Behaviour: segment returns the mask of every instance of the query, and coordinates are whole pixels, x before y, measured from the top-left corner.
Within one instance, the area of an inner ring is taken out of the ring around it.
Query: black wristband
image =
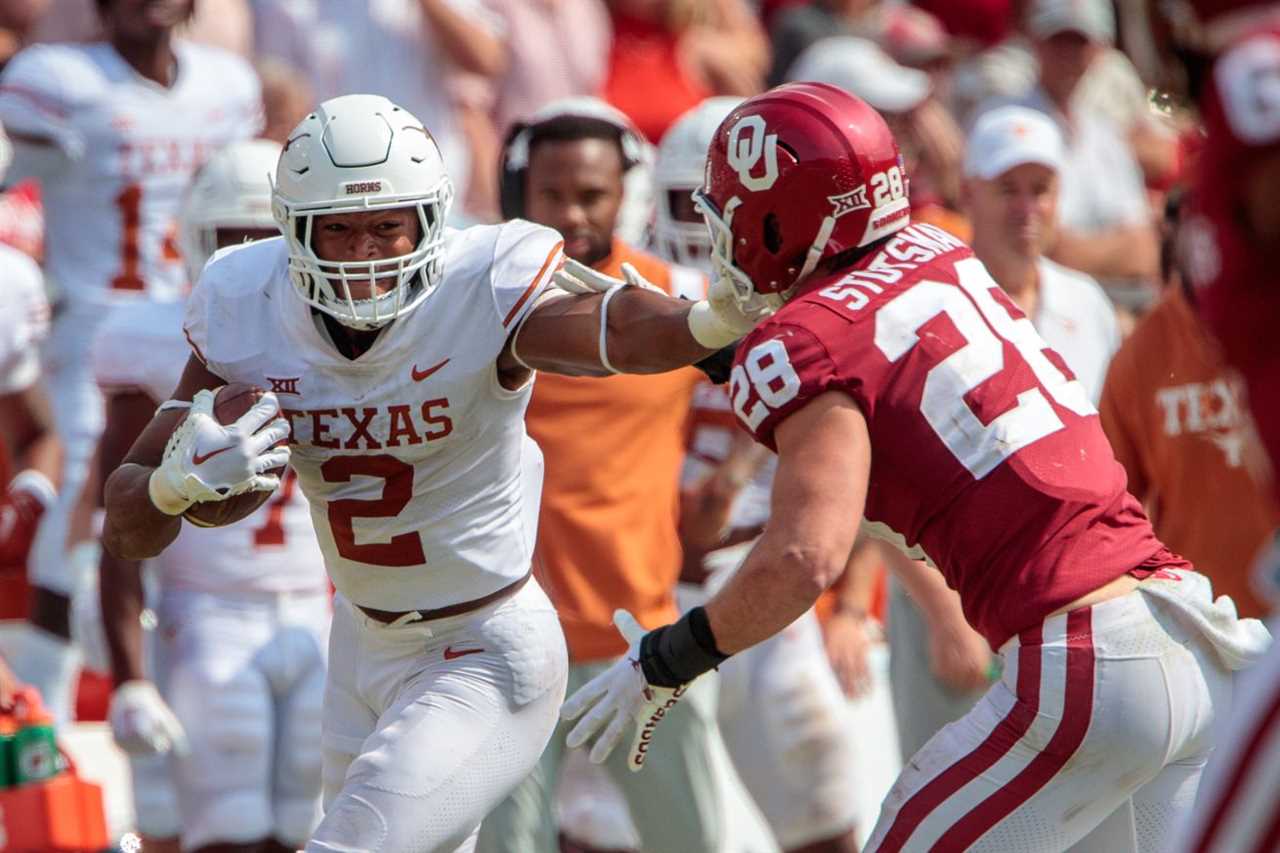
[[[689,682],[698,676],[716,667],[729,656],[718,651],[705,609],[696,606],[674,623],[651,631],[642,638],[640,645],[640,663],[647,682],[654,686],[674,688]]]
[[[728,382],[734,359],[737,345],[735,343],[721,349],[692,365],[703,372],[713,384],[720,385]]]

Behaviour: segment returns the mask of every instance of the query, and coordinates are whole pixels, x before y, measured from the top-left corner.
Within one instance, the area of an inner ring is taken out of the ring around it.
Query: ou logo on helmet
[[[768,133],[763,117],[756,115],[748,115],[736,122],[730,130],[727,151],[727,162],[736,172],[742,185],[751,191],[756,192],[770,189],[778,177],[777,150],[777,133]],[[764,173],[758,176],[753,173],[763,158]]]

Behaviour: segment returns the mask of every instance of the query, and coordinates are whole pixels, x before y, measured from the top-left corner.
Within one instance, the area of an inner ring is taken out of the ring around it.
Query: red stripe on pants
[[[1084,608],[1069,612],[1067,620],[1067,647],[1066,680],[1062,717],[1054,734],[1046,746],[1016,776],[963,817],[943,837],[939,845],[945,849],[964,850],[1033,796],[1058,773],[1083,742],[1090,724],[1093,704],[1095,662],[1091,626],[1091,609]]]
[[[1042,626],[1021,633],[1018,652],[1017,699],[1013,707],[985,740],[976,748],[925,785],[901,807],[878,849],[879,853],[897,853],[902,850],[912,833],[931,812],[971,781],[992,766],[1015,746],[1034,722],[1039,709],[1041,676]]]
[[[1215,842],[1215,837],[1250,771],[1260,751],[1261,744],[1280,722],[1280,684],[1267,709],[1262,713],[1252,734],[1239,753],[1237,763],[1213,806],[1212,816],[1202,831],[1194,849],[1198,853],[1207,853]]]

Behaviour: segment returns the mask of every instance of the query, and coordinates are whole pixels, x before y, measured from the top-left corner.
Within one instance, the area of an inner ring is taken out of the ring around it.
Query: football
[[[183,515],[190,522],[201,527],[219,527],[234,523],[250,515],[266,502],[273,493],[268,491],[251,491],[219,501],[198,502],[189,507]],[[213,416],[222,425],[231,425],[248,411],[265,392],[261,388],[245,383],[231,383],[218,389],[215,393]],[[272,469],[269,473],[279,476],[284,475],[284,467]]]

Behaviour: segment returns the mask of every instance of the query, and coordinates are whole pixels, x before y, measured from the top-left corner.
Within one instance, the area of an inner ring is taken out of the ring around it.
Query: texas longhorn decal
[[[749,115],[742,118],[731,128],[728,142],[727,159],[730,166],[735,169],[743,186],[754,192],[770,189],[778,177],[777,152],[777,134],[767,133],[764,119],[758,115]],[[752,174],[763,155],[765,173],[758,177]]]

